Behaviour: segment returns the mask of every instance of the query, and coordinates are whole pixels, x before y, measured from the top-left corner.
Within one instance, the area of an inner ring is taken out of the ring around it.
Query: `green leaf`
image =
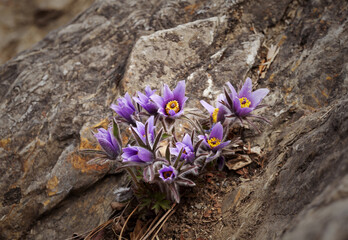
[[[157,135],[156,137],[152,148],[154,148],[152,150],[153,152],[156,151],[157,146],[161,139],[162,134],[163,130],[163,128],[161,128],[161,129]]]
[[[169,145],[168,143],[165,154],[165,158],[170,162],[170,150]]]
[[[162,136],[162,140],[163,140],[172,136],[172,135],[167,133],[163,133]]]
[[[113,134],[118,142],[118,143],[122,149],[122,143],[120,135],[120,130],[117,123],[116,122],[114,118],[113,121]]]

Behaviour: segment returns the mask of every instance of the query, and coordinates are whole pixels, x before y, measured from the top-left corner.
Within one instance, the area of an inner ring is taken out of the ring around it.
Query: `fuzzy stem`
[[[133,171],[129,168],[126,168],[127,171],[130,175],[133,181],[140,190],[141,186],[137,180],[135,175]]]
[[[165,123],[163,118],[161,118],[161,122],[163,126],[165,132],[168,133],[167,127]]]

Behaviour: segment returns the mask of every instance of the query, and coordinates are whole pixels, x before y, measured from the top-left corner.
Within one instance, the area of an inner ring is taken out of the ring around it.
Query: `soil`
[[[174,207],[174,212],[167,220],[158,234],[159,239],[165,239],[172,240],[177,239],[184,240],[200,240],[217,239],[216,230],[224,228],[226,219],[233,222],[233,210],[225,207],[223,202],[230,202],[231,192],[238,187],[241,183],[255,180],[262,172],[262,167],[255,161],[249,165],[237,171],[229,170],[225,167],[222,171],[217,171],[214,166],[210,166],[194,179],[197,187],[189,188],[184,188],[180,189],[182,194],[181,202]],[[134,239],[129,234],[140,233],[139,229],[135,229],[138,221],[145,230],[145,221],[148,224],[153,221],[156,215],[152,212],[137,211],[132,217],[127,224],[126,230],[123,235],[126,239]],[[99,235],[102,239],[116,239],[121,226],[117,222],[108,226],[103,234]],[[121,222],[127,217],[136,206],[134,200],[125,212]],[[162,217],[164,213],[160,211],[159,216]],[[241,203],[242,205],[245,201],[244,199]],[[244,239],[254,239],[252,237]]]

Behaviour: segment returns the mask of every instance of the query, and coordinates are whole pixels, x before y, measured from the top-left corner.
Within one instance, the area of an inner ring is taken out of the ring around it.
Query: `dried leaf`
[[[208,209],[204,212],[203,217],[207,218],[211,217],[212,211]]]
[[[271,47],[269,48],[266,46],[265,46],[268,50],[266,58],[266,60],[264,59],[262,59],[259,67],[258,73],[261,79],[264,78],[271,64],[272,63],[279,52],[279,46],[277,45],[271,45]]]
[[[136,240],[140,237],[145,233],[143,227],[143,223],[142,221],[138,219],[136,222],[136,224],[133,232],[130,233],[130,239],[132,240]]]
[[[247,155],[237,155],[239,156],[235,159],[231,159],[226,162],[226,165],[229,170],[237,170],[244,167],[248,165],[253,162],[252,161],[251,158]]]
[[[113,210],[115,210],[119,211],[123,209],[125,207],[126,203],[115,202],[111,202],[111,206]]]
[[[237,173],[245,178],[248,178],[249,173],[247,169],[248,168],[243,168],[235,172]]]
[[[256,147],[252,147],[250,151],[251,154],[257,154],[259,157],[261,154],[261,148],[258,146],[254,146]]]

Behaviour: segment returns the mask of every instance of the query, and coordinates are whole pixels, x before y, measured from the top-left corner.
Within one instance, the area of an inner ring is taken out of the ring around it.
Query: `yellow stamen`
[[[215,108],[212,114],[213,123],[216,123],[217,121],[218,114],[219,110],[219,108]]]
[[[241,106],[241,108],[249,107],[251,103],[246,97],[241,97],[243,98],[239,98]]]
[[[221,141],[220,139],[213,137],[207,140],[207,141],[211,148],[218,147],[216,146],[220,145]]]
[[[169,115],[169,111],[172,110],[176,113],[178,113],[180,110],[179,103],[175,100],[168,102],[165,109],[167,114]]]

